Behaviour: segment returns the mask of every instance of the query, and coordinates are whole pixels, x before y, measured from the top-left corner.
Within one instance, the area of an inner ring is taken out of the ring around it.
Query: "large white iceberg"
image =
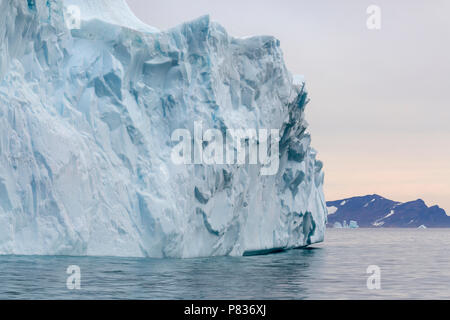
[[[327,211],[322,190],[323,180],[322,165],[311,146],[304,115],[307,96],[303,85],[297,83],[286,69],[278,40],[268,36],[239,39],[229,36],[225,30],[206,16],[163,32],[144,24],[135,17],[123,0],[56,1],[52,0],[0,0],[0,179],[0,254],[147,256],[151,257],[189,257],[248,254],[305,246],[323,240]],[[170,160],[173,146],[171,135],[178,127],[193,130],[195,121],[202,121],[203,127],[224,130],[231,128],[275,128],[281,131],[279,171],[276,175],[262,176],[257,166],[215,165],[176,165]],[[82,16],[79,28],[70,29],[66,9],[77,5]]]

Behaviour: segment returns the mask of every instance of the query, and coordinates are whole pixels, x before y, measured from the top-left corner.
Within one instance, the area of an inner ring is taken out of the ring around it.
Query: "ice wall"
[[[63,9],[81,1],[27,0],[0,0],[0,211],[0,254],[96,255],[166,257],[189,257],[249,254],[277,249],[299,247],[324,240],[326,207],[322,190],[323,180],[322,162],[316,160],[304,116],[307,95],[302,84],[295,83],[285,66],[278,40],[269,36],[238,39],[229,36],[225,30],[206,16],[164,32],[145,25],[134,17],[124,1],[83,1],[80,7],[82,20],[80,29],[68,30]],[[275,176],[262,176],[258,166],[216,165],[175,165],[170,159],[172,148],[171,134],[178,128],[193,130],[194,122],[202,120],[204,128],[232,129],[263,128],[281,129],[280,168]]]

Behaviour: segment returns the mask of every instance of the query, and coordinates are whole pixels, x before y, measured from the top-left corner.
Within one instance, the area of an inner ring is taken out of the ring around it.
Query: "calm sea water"
[[[386,299],[450,299],[450,229],[407,230],[403,229],[372,229],[343,230],[327,230],[326,242],[304,249],[264,256],[235,258],[231,257],[181,260],[78,257],[48,257],[0,256],[0,299]],[[66,270],[69,265],[78,265],[81,269],[81,290],[69,290],[66,285],[67,275]],[[367,289],[367,269],[368,265],[378,265],[381,271],[381,290],[371,290]]]

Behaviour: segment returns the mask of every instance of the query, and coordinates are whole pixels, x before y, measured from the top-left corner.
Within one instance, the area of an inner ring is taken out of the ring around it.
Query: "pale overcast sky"
[[[166,29],[205,14],[225,26],[230,35],[239,36],[270,34],[280,39],[287,65],[291,72],[305,76],[311,100],[307,113],[313,143],[325,165],[325,191],[327,200],[376,193],[394,200],[405,201],[422,198],[430,205],[438,204],[450,213],[450,0],[382,0],[376,1],[356,0],[352,1],[320,0],[190,0],[128,0],[130,7],[141,20],[160,29]],[[372,4],[380,6],[382,15],[381,30],[377,31],[366,29],[367,7]]]

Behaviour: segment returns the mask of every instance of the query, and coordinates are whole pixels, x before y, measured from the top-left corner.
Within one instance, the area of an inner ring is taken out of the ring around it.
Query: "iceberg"
[[[359,227],[357,221],[353,221],[352,219],[348,225],[345,219],[342,224],[338,221],[337,221],[333,224],[333,228],[338,229],[358,229]]]
[[[333,226],[333,228],[338,229],[342,229],[343,227],[341,223],[339,222],[335,222]]]
[[[206,16],[164,31],[148,26],[136,18],[123,0],[58,1],[54,0],[0,0],[0,190],[0,254],[153,257],[187,258],[230,255],[235,256],[301,247],[324,241],[327,210],[323,193],[323,164],[316,157],[304,117],[308,95],[301,78],[292,76],[285,66],[279,41],[271,36],[258,36],[241,39],[230,36],[223,27]],[[261,165],[179,165],[171,161],[173,146],[172,133],[180,127],[194,132],[194,123],[200,121],[205,128],[214,128],[224,132],[228,129],[279,129],[279,170],[273,175],[260,175]]]
[[[349,224],[349,228],[354,229],[360,228],[359,227],[357,221],[355,221],[351,220]]]

